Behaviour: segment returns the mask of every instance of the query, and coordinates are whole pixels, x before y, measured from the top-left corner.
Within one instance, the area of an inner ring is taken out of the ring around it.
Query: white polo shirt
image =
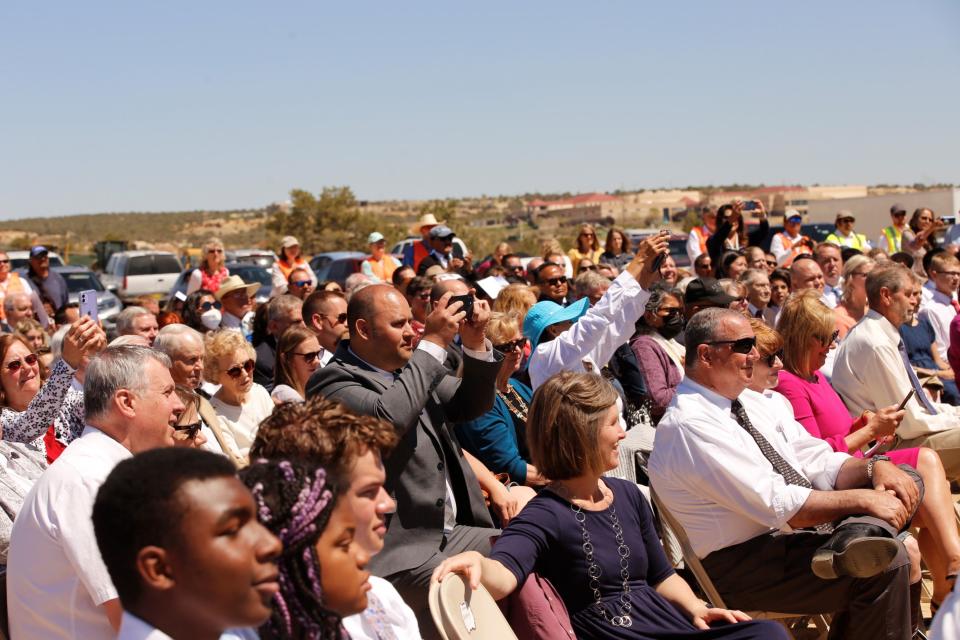
[[[12,528],[7,574],[8,604],[11,638],[81,638],[85,640],[112,639],[115,633],[101,605],[118,596],[99,553],[92,523],[92,508],[97,492],[114,466],[132,454],[120,443],[93,427],[87,426],[80,437],[68,446],[61,456],[40,478],[26,497]]]

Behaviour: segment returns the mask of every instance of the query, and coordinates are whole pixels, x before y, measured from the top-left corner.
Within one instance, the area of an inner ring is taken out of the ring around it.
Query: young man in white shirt
[[[174,445],[174,426],[184,406],[178,397],[169,370],[171,361],[163,354],[141,346],[110,347],[88,364],[84,383],[86,426],[81,437],[74,441],[34,486],[26,498],[12,529],[8,566],[8,607],[11,635],[17,638],[82,638],[91,640],[113,638],[120,626],[121,610],[116,590],[101,559],[90,518],[96,492],[114,465],[138,452]]]
[[[197,640],[219,640],[228,628],[255,628],[270,618],[273,596],[279,591],[277,561],[282,547],[280,541],[258,521],[254,501],[229,459],[200,449],[162,448],[136,455],[117,464],[98,492],[92,518],[99,548],[124,609],[118,640],[168,640],[172,638],[193,638]]]
[[[687,327],[686,377],[659,425],[649,466],[652,488],[685,529],[690,541],[727,605],[742,609],[806,613],[834,613],[831,636],[844,639],[907,638],[910,634],[909,558],[896,535],[907,527],[920,499],[921,481],[884,459],[863,460],[833,451],[827,443],[810,436],[783,405],[775,405],[748,388],[758,354],[749,321],[735,310],[707,309],[693,317]],[[833,533],[799,530],[836,523]]]
[[[824,284],[822,296],[827,306],[834,308],[839,304],[842,294],[842,284],[841,279],[842,275],[843,261],[840,247],[832,243],[825,242],[818,245],[814,253],[815,259],[823,274]]]
[[[933,327],[937,352],[943,362],[947,362],[947,351],[950,345],[949,332],[950,323],[957,315],[958,304],[955,298],[960,281],[960,260],[948,252],[941,252],[932,258],[928,272],[933,288],[931,297],[921,304],[919,315],[921,319],[926,318]]]

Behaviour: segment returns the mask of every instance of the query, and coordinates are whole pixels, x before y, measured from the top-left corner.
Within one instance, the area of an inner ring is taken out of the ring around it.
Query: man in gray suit
[[[426,320],[423,337],[414,350],[415,333],[411,325],[411,311],[404,297],[389,285],[372,285],[355,292],[347,308],[349,339],[341,342],[330,364],[316,371],[307,384],[307,397],[318,395],[340,401],[357,413],[372,415],[392,423],[401,440],[386,462],[386,488],[398,505],[388,524],[384,549],[370,561],[370,570],[392,582],[419,616],[424,606],[432,570],[445,558],[469,549],[489,553],[491,535],[497,535],[476,478],[453,433],[453,423],[478,417],[493,407],[494,387],[502,356],[493,351],[483,332],[490,312],[486,303],[475,305],[473,321],[467,322],[459,301],[449,304],[450,292],[441,297]],[[463,351],[462,378],[445,367],[446,347],[459,332]]]

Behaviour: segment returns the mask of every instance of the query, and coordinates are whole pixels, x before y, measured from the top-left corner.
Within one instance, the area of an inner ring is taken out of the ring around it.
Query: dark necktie
[[[809,488],[813,488],[809,480],[791,466],[775,449],[769,442],[751,423],[743,406],[739,400],[733,400],[731,410],[737,421],[751,436],[758,446],[761,452],[774,468],[785,480],[789,484]]]
[[[902,359],[912,386],[915,392],[915,397],[931,415],[936,415],[938,412],[925,393],[915,372],[910,362],[904,342],[900,339],[898,346],[899,353]]]

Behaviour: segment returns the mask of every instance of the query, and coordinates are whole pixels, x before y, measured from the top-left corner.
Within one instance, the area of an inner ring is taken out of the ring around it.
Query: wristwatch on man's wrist
[[[875,455],[868,460],[866,468],[866,471],[868,479],[871,483],[873,481],[874,469],[875,463],[879,461],[890,461],[889,457],[885,455]]]

